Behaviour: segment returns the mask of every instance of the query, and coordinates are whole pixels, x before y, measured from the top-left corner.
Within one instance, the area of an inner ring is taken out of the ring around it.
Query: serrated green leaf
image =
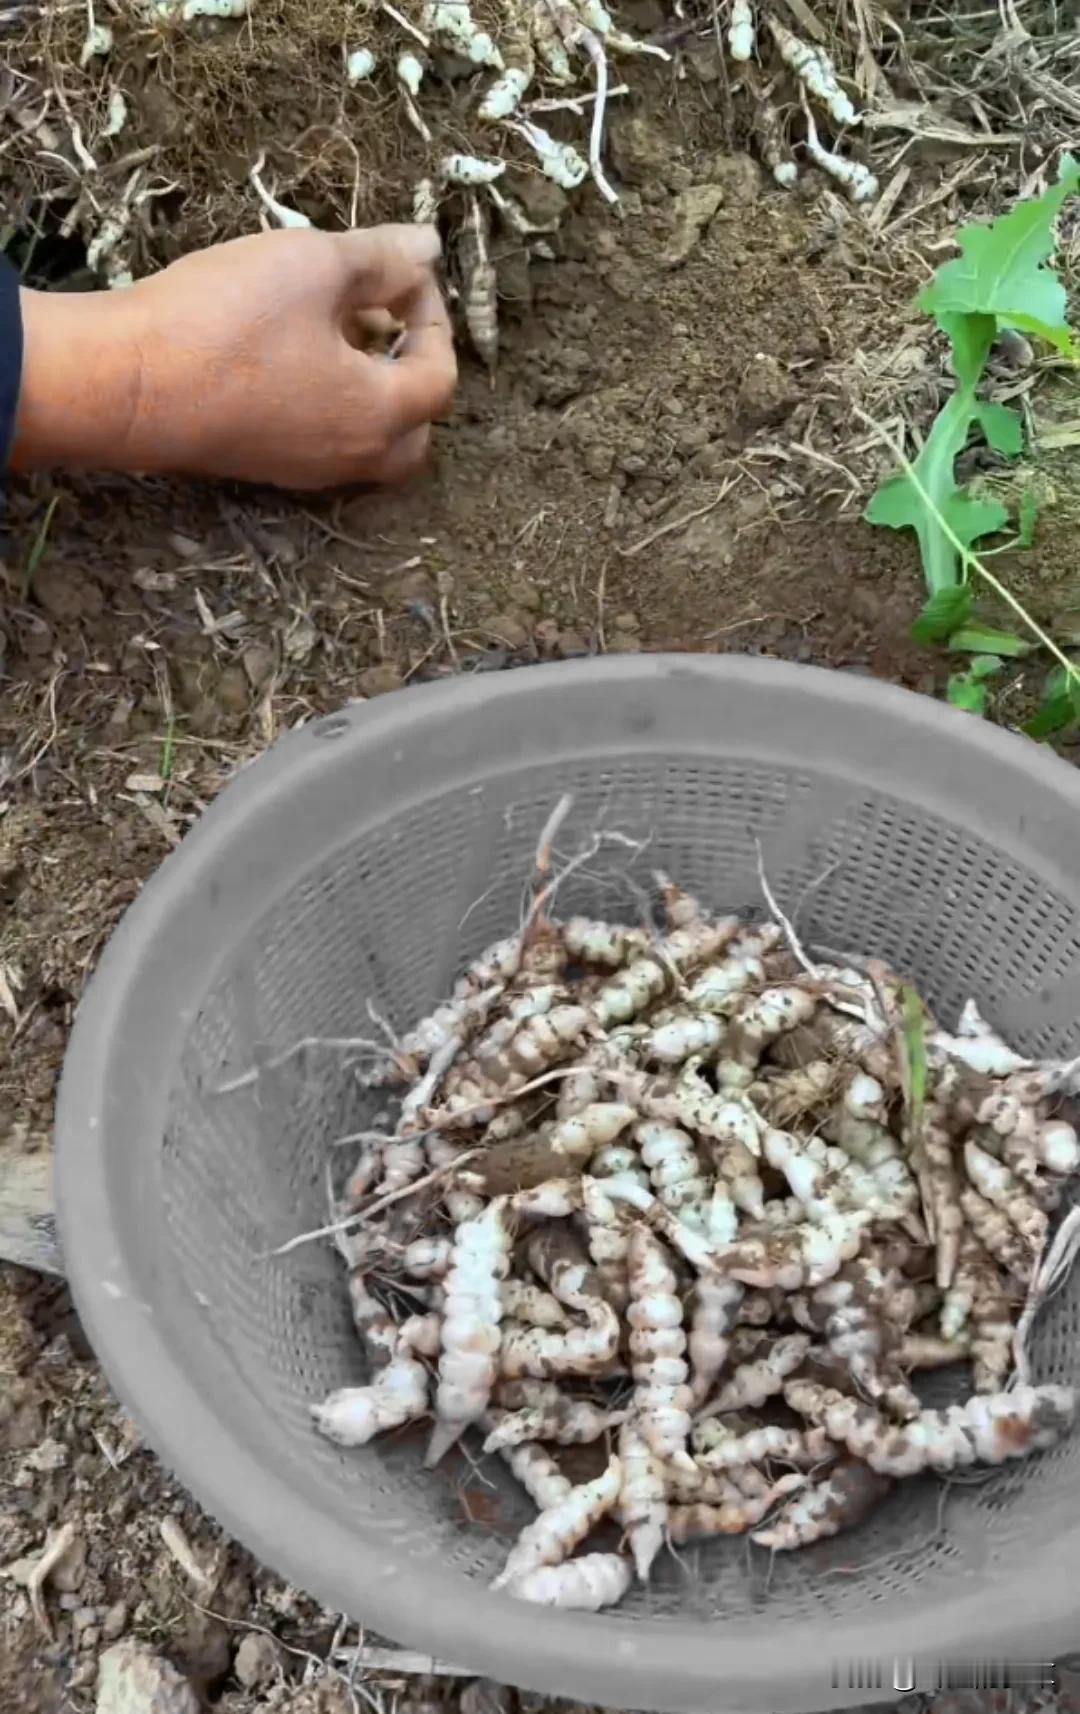
[[[1012,658],[1021,658],[1031,653],[1035,645],[1012,633],[992,627],[983,626],[977,623],[964,626],[949,636],[948,645],[951,652],[969,652],[978,655]]]
[[[864,514],[868,522],[896,529],[911,527],[918,536],[925,578],[931,595],[961,582],[958,553],[939,521],[939,514],[965,546],[1001,528],[1009,514],[998,502],[973,499],[960,491],[954,477],[955,459],[966,443],[975,398],[969,387],[959,389],[940,411],[928,437],[912,468],[916,482],[905,473],[888,479],[873,495]]]
[[[1017,542],[1020,547],[1027,548],[1032,546],[1039,509],[1039,502],[1033,490],[1025,489],[1021,496],[1018,509],[1018,529]]]
[[[1019,412],[1012,408],[992,401],[976,400],[973,413],[991,449],[999,454],[1012,457],[1017,456],[1023,449],[1023,421]]]
[[[971,546],[977,539],[1000,531],[1008,521],[1008,511],[1005,505],[997,501],[974,497],[958,489],[942,510],[954,533],[965,546]]]
[[[1022,731],[1031,738],[1041,740],[1067,729],[1080,719],[1080,713],[1074,705],[1073,699],[1066,693],[1045,699],[1034,716],[1022,726]]]
[[[969,618],[974,600],[973,592],[968,585],[956,585],[941,590],[928,598],[911,628],[911,636],[918,644],[927,645],[943,642]]]
[[[946,699],[954,707],[979,715],[985,713],[988,697],[987,688],[983,682],[970,673],[951,675],[947,682],[946,691]]]
[[[956,237],[962,256],[941,266],[918,300],[920,307],[940,320],[958,314],[992,315],[999,324],[1034,333],[1065,353],[1073,352],[1073,337],[1066,321],[1066,291],[1053,272],[1044,265],[1054,249],[1054,223],[1065,199],[1080,187],[1080,163],[1068,155],[1062,159],[1058,181],[1040,197],[1025,200],[1007,214],[990,223],[962,226]]]

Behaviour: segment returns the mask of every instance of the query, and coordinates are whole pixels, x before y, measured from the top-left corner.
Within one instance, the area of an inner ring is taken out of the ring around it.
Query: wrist
[[[141,380],[141,364],[134,306],[125,304],[126,291],[79,294],[38,292],[23,288],[21,295],[24,346],[22,375],[10,463],[16,471],[48,468],[128,470]]]

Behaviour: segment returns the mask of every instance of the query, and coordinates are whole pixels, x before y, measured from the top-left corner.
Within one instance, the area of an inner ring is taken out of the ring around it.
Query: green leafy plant
[[[1056,184],[991,223],[966,225],[956,234],[961,256],[942,265],[919,297],[919,307],[934,318],[949,340],[957,386],[935,420],[921,452],[875,492],[865,514],[868,522],[896,529],[913,528],[918,538],[928,598],[912,629],[915,640],[977,657],[969,669],[949,679],[948,700],[979,714],[986,710],[987,682],[1005,658],[1021,658],[1040,644],[1050,647],[1060,664],[1048,682],[1038,717],[1028,726],[1033,736],[1046,736],[1080,719],[1080,675],[974,553],[972,544],[1008,525],[1009,512],[1001,502],[971,494],[956,481],[955,462],[975,431],[1002,456],[1016,457],[1023,448],[1023,420],[1013,408],[979,397],[978,390],[994,340],[1002,329],[1013,329],[1037,337],[1068,357],[1080,356],[1066,318],[1066,292],[1048,262],[1053,252],[1055,222],[1065,198],[1080,189],[1080,163],[1066,155]],[[1035,641],[979,622],[972,576],[982,578],[1007,600]],[[1034,495],[1025,494],[1017,514],[1015,545],[1030,546],[1038,510]]]

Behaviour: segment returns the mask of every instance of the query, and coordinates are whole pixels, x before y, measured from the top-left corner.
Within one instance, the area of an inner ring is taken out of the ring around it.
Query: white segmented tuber
[[[523,0],[505,0],[501,17],[500,42],[505,68],[486,92],[477,111],[479,121],[489,123],[504,121],[516,112],[532,81],[534,69],[534,52],[530,22]]]
[[[593,1553],[553,1566],[544,1566],[516,1577],[506,1585],[506,1593],[518,1599],[540,1605],[569,1610],[597,1611],[616,1604],[627,1592],[633,1580],[633,1567],[627,1559],[617,1554]]]
[[[891,1479],[852,1459],[845,1459],[824,1475],[787,1499],[780,1509],[763,1529],[755,1530],[751,1538],[755,1544],[773,1551],[790,1551],[830,1537],[859,1523],[880,1501],[891,1488]]]
[[[729,16],[728,45],[730,56],[735,63],[745,63],[753,57],[756,46],[756,33],[751,0],[731,0],[731,7]]]
[[[749,1285],[765,1288],[776,1287],[791,1291],[822,1283],[835,1275],[843,1264],[858,1252],[864,1230],[874,1218],[868,1211],[852,1211],[835,1214],[815,1223],[742,1236],[734,1243],[713,1253],[712,1262],[718,1269]]]
[[[506,163],[463,154],[456,153],[445,156],[438,165],[438,177],[442,182],[465,187],[475,187],[490,184],[502,176],[506,169]]]
[[[111,52],[114,44],[113,32],[108,25],[92,23],[89,27],[80,52],[80,66],[85,68],[93,58],[106,56]]]
[[[615,1514],[626,1533],[638,1578],[643,1582],[647,1581],[653,1563],[664,1542],[667,1512],[664,1466],[649,1445],[636,1418],[631,1416],[621,1426],[618,1443],[622,1481]]]
[[[767,1552],[794,1551],[856,1525],[898,1478],[1037,1454],[1068,1431],[1075,1411],[1071,1388],[1028,1385],[1032,1321],[1080,1250],[1080,1210],[1070,1209],[1048,1244],[1048,1219],[1080,1166],[1070,1095],[1080,1093],[1080,1061],[1021,1061],[970,1005],[951,1038],[928,1016],[925,1099],[913,1102],[900,1017],[904,984],[880,962],[873,975],[820,962],[791,979],[800,957],[786,924],[739,927],[657,872],[665,919],[659,929],[552,916],[554,819],[545,824],[524,924],[475,958],[446,1001],[401,1038],[363,1083],[397,1083],[393,1109],[371,1118],[330,1229],[347,1268],[354,1324],[370,1361],[371,1385],[335,1392],[311,1413],[321,1433],[351,1446],[429,1413],[430,1369],[438,1363],[431,1462],[472,1424],[520,1482],[540,1512],[513,1549],[498,1587],[534,1604],[597,1612],[649,1576],[666,1542],[747,1532]],[[944,1410],[925,1409],[909,1383],[918,1371],[958,1366],[975,1390]],[[544,0],[571,47],[614,35],[602,7]],[[618,1446],[597,1480],[574,1486],[556,1448]],[[135,178],[98,227],[118,226],[97,259],[105,273],[138,203]],[[485,234],[490,201],[517,232],[500,192],[480,201],[465,182],[467,225],[463,235]],[[618,1549],[571,1556],[608,1513],[623,1535]],[[425,184],[434,212],[453,172]]]
[[[649,937],[642,931],[578,916],[570,919],[565,926],[563,938],[568,952],[573,959],[605,969],[620,969],[648,951]]]
[[[555,14],[549,0],[535,0],[530,19],[532,40],[545,69],[548,80],[557,85],[565,87],[574,83],[575,77],[565,42],[557,24]]]
[[[528,1281],[508,1279],[501,1283],[500,1296],[504,1318],[524,1323],[529,1326],[552,1329],[567,1327],[570,1319],[566,1309],[551,1293]]]
[[[699,1537],[745,1533],[759,1523],[778,1501],[803,1487],[807,1477],[792,1472],[765,1486],[765,1491],[755,1496],[743,1494],[718,1504],[698,1503],[685,1506],[671,1506],[668,1516],[668,1532],[673,1543],[679,1545]]]
[[[535,1521],[522,1531],[510,1552],[503,1570],[493,1582],[492,1589],[507,1587],[513,1580],[544,1566],[557,1566],[569,1558],[575,1548],[616,1504],[622,1485],[622,1471],[618,1456],[612,1456],[604,1472],[593,1481],[574,1487],[564,1499],[541,1512]]]
[[[1030,1247],[1013,1228],[1003,1210],[984,1198],[970,1185],[960,1192],[960,1211],[975,1237],[991,1256],[1019,1281],[1027,1283],[1031,1276],[1033,1265],[1033,1255]]]
[[[406,50],[400,54],[396,63],[396,74],[399,81],[412,97],[417,97],[425,74],[425,66],[423,60],[411,50]]]
[[[582,183],[589,173],[588,162],[571,144],[557,141],[546,131],[530,121],[506,121],[507,125],[527,141],[539,158],[542,171],[564,190],[572,190]]]
[[[875,200],[879,189],[878,181],[870,169],[858,160],[842,156],[825,148],[820,142],[812,116],[807,108],[805,147],[812,160],[824,171],[842,185],[852,202],[861,203]],[[965,1044],[969,1048],[974,1044]]]
[[[506,1199],[497,1197],[477,1218],[462,1223],[456,1231],[452,1258],[445,1285],[446,1292],[438,1386],[436,1394],[436,1423],[426,1457],[427,1466],[436,1465],[470,1423],[478,1420],[485,1412],[498,1369],[501,1315],[500,1283],[509,1270],[510,1238],[506,1223]]]
[[[655,44],[640,41],[615,28],[610,15],[600,0],[577,0],[575,11],[587,28],[597,34],[612,51],[630,56],[643,55],[655,57],[665,62],[670,62],[671,56],[666,50]]]
[[[566,1446],[593,1443],[624,1420],[626,1412],[608,1411],[586,1399],[572,1399],[560,1395],[556,1403],[547,1407],[528,1406],[498,1417],[482,1448],[487,1453],[528,1441],[537,1441]]]
[[[746,1293],[746,1288],[734,1280],[702,1276],[695,1282],[687,1347],[690,1361],[692,1402],[696,1406],[702,1405],[708,1397],[728,1355],[730,1336]]]
[[[760,958],[750,955],[737,955],[733,949],[725,959],[702,970],[690,985],[687,1000],[692,1010],[723,1016],[729,1013],[738,997],[749,987],[765,981],[765,968]]]
[[[1038,1387],[1020,1386],[1008,1392],[972,1396],[962,1404],[939,1410],[925,1410],[909,1423],[892,1425],[871,1406],[810,1381],[792,1380],[784,1389],[785,1402],[796,1412],[823,1426],[831,1438],[844,1444],[852,1455],[884,1474],[903,1478],[927,1469],[946,1472],[976,1464],[997,1464],[1052,1446],[1068,1431],[1074,1417],[1076,1401],[1073,1389],[1050,1384]]]
[[[683,1311],[674,1270],[660,1240],[645,1227],[636,1227],[631,1234],[627,1259],[630,1296],[627,1319],[632,1330],[630,1336],[631,1365],[635,1383],[634,1403],[642,1433],[652,1452],[664,1461],[689,1464],[686,1444],[691,1427],[690,1410],[692,1399],[685,1356],[687,1342],[683,1326]]]
[[[850,100],[839,85],[833,65],[823,50],[804,43],[769,13],[766,21],[783,59],[809,93],[822,104],[838,127],[858,124],[858,116]]]
[[[1039,1159],[1050,1172],[1064,1176],[1070,1175],[1080,1170],[1080,1139],[1075,1128],[1064,1120],[1043,1123],[1038,1129],[1036,1146]]]
[[[1034,1252],[1040,1251],[1046,1241],[1048,1230],[1048,1216],[1033,1200],[1029,1192],[1009,1168],[982,1149],[969,1137],[964,1146],[964,1160],[969,1180],[980,1195],[1003,1211],[1009,1221]]]
[[[474,194],[469,200],[469,219],[459,238],[458,257],[461,274],[461,301],[469,336],[475,351],[490,371],[494,371],[498,356],[498,305],[496,272],[490,260],[487,243],[488,231],[487,214]],[[511,1051],[522,1021],[511,1015],[504,1021],[510,1033],[504,1047],[491,1043],[486,1054],[479,1043],[476,1052],[477,1062],[495,1069],[503,1054]],[[532,1014],[533,1018],[546,1015],[546,1008],[538,1005]]]
[[[407,1317],[402,1323],[398,1332],[398,1350],[410,1351],[420,1356],[431,1358],[438,1357],[441,1346],[442,1318],[440,1313],[431,1312]]]
[[[401,1258],[402,1269],[410,1278],[421,1281],[444,1278],[450,1266],[454,1242],[448,1237],[420,1237],[412,1241],[406,1247]]]
[[[346,80],[351,85],[356,85],[370,78],[376,69],[377,61],[375,54],[368,48],[362,47],[349,52],[346,61]]]
[[[498,122],[506,119],[517,110],[531,82],[531,70],[512,66],[505,70],[487,92],[477,111],[477,117],[483,122]]]
[[[718,1046],[724,1033],[724,1027],[720,1020],[710,1015],[686,1013],[652,1031],[645,1044],[647,1057],[661,1064],[679,1064],[692,1056],[704,1054]]]
[[[508,1378],[528,1376],[541,1379],[559,1375],[598,1376],[609,1371],[617,1355],[620,1330],[619,1317],[607,1302],[597,1299],[589,1304],[583,1325],[574,1325],[566,1331],[509,1325],[505,1328],[500,1355],[500,1372]]]
[[[955,1269],[963,1223],[962,1195],[947,1116],[936,1100],[927,1103],[919,1136],[912,1150],[912,1161],[917,1174],[928,1233],[936,1248],[936,1282],[940,1289],[947,1290]]]
[[[371,1385],[357,1388],[344,1388],[331,1393],[322,1403],[311,1407],[311,1414],[320,1433],[342,1446],[353,1447],[365,1445],[379,1433],[398,1427],[425,1414],[428,1408],[428,1376],[423,1364],[404,1354],[393,1357]]]
[[[678,1127],[651,1120],[636,1125],[633,1135],[657,1196],[663,1204],[700,1229],[705,1221],[704,1210],[709,1186],[701,1173],[701,1166],[689,1136]]]
[[[549,1451],[537,1443],[523,1443],[518,1445],[501,1449],[501,1455],[518,1481],[540,1511],[551,1509],[562,1504],[573,1491],[573,1485],[560,1469],[556,1461]],[[488,1427],[488,1419],[484,1418],[484,1425]]]
[[[502,57],[490,36],[478,28],[472,18],[468,0],[426,0],[422,13],[422,27],[425,33],[436,38],[476,65],[489,67],[498,71],[502,70]]]
[[[807,1335],[799,1333],[778,1337],[764,1357],[742,1364],[720,1387],[707,1407],[710,1413],[760,1408],[768,1399],[781,1393],[785,1382],[803,1363],[811,1342]]]

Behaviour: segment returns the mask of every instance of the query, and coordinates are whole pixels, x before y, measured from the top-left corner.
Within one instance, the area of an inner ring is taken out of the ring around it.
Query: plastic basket
[[[300,1038],[370,1035],[369,1001],[402,1029],[446,991],[465,960],[516,920],[538,832],[561,792],[575,799],[559,840],[570,849],[601,827],[646,840],[640,875],[662,866],[715,907],[761,911],[755,840],[775,891],[813,943],[883,956],[914,977],[946,1020],[970,993],[1012,1041],[1032,1053],[1076,1052],[1080,985],[1080,781],[1052,754],[932,702],[855,677],[751,659],[656,656],[590,661],[457,680],[349,709],[292,733],[236,778],[147,886],[113,938],[80,1008],[60,1092],[57,1178],[61,1236],[77,1306],[113,1385],[163,1459],[222,1523],[280,1574],[386,1635],[509,1682],[615,1706],[669,1710],[808,1709],[894,1698],[914,1667],[922,1687],[940,1660],[1039,1662],[1075,1643],[1080,1531],[1075,1508],[1080,1438],[972,1486],[907,1483],[864,1527],[823,1547],[769,1562],[739,1540],[685,1549],[614,1612],[595,1616],[530,1609],[486,1587],[529,1508],[498,1460],[421,1471],[422,1437],[398,1436],[346,1454],[313,1433],[308,1404],[364,1375],[337,1254],[320,1244],[274,1259],[266,1252],[325,1217],[328,1145],[369,1118],[372,1105],[342,1055],[319,1047],[270,1063]],[[1048,1306],[1035,1344],[1038,1379],[1080,1379],[1075,1288]],[[618,873],[575,875],[562,905],[613,914],[633,909]],[[256,1064],[258,1080],[225,1096],[216,1087]]]

